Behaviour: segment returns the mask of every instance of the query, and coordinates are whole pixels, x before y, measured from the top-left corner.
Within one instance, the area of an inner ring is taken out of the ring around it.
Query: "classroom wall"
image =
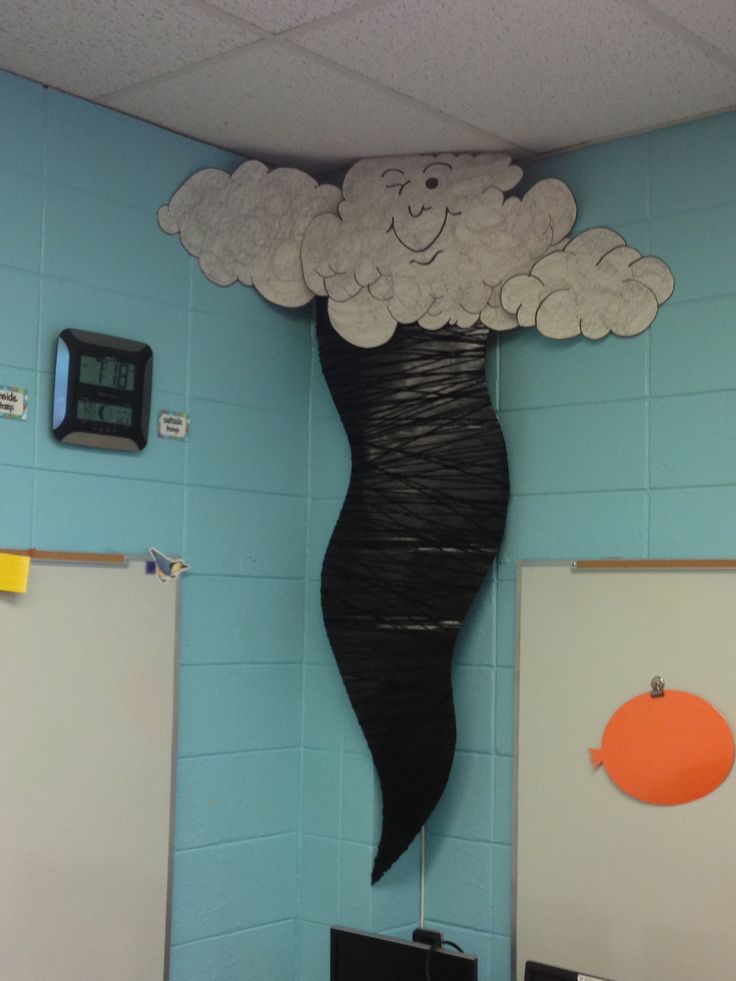
[[[0,515],[0,545],[144,552],[152,544],[193,564],[184,580],[172,963],[174,981],[292,978],[301,981],[325,981],[328,925],[335,922],[408,936],[420,915],[417,844],[375,888],[368,884],[381,811],[370,761],[326,642],[319,607],[319,566],[349,478],[349,451],[317,361],[307,313],[279,311],[245,288],[217,289],[155,221],[156,209],[191,172],[208,165],[231,169],[240,158],[0,73],[0,384],[28,387],[31,407],[26,422],[0,421],[0,473],[6,492]],[[725,115],[551,158],[529,168],[530,177],[559,176],[570,183],[579,205],[578,229],[608,223],[642,251],[659,255],[674,269],[677,293],[641,338],[550,342],[527,330],[489,341],[488,389],[499,412],[509,448],[512,494],[505,544],[461,634],[454,670],[460,735],[449,789],[428,824],[426,922],[481,956],[481,981],[508,981],[510,955],[514,622],[515,569],[518,559],[598,555],[734,555],[736,465],[730,421],[734,410],[736,205],[731,176],[736,142],[736,115]],[[67,325],[145,338],[156,350],[154,409],[187,410],[194,421],[186,444],[155,439],[141,455],[105,454],[58,446],[48,433],[54,338]]]
[[[550,341],[527,329],[490,340],[487,367],[490,393],[507,439],[512,491],[505,540],[498,563],[479,596],[461,634],[454,671],[458,717],[458,751],[447,791],[427,826],[426,923],[480,956],[480,981],[509,981],[511,952],[512,780],[516,563],[522,559],[600,556],[733,556],[736,551],[736,199],[732,174],[736,153],[736,114],[727,114],[549,158],[528,167],[524,184],[553,175],[568,182],[578,202],[577,232],[598,225],[611,226],[642,252],[661,256],[673,270],[677,288],[650,330],[636,339]],[[340,425],[315,363],[312,410],[304,755],[312,774],[305,783],[302,819],[303,847],[298,981],[319,981],[326,976],[326,934],[330,921],[410,936],[419,910],[419,875],[416,848],[372,890],[369,885],[371,846],[378,838],[378,801],[370,764],[325,647],[318,608],[319,564],[346,486],[349,458]]]
[[[0,546],[144,553],[151,546],[186,558],[192,568],[182,580],[181,662],[172,935],[172,981],[283,979],[293,976],[299,796],[310,331],[309,312],[277,310],[247,288],[218,289],[207,281],[175,237],[165,236],[156,225],[156,210],[193,171],[209,165],[231,170],[239,158],[0,72],[0,384],[27,388],[31,397],[27,422],[0,420],[0,477],[4,490],[0,519]],[[148,447],[142,454],[106,453],[59,445],[49,434],[55,336],[68,325],[149,341],[155,356],[152,430]],[[186,443],[156,438],[155,417],[161,409],[190,412],[193,424]]]

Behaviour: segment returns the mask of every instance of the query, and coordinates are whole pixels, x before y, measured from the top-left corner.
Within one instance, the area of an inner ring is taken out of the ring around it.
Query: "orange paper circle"
[[[622,705],[610,719],[605,729],[600,749],[590,750],[593,765],[604,765],[612,781],[625,793],[647,803],[662,805],[682,804],[703,797],[717,788],[730,772],[734,759],[734,740],[730,727],[719,711],[707,701],[688,692],[668,690],[660,697],[652,697],[651,692],[639,695]]]

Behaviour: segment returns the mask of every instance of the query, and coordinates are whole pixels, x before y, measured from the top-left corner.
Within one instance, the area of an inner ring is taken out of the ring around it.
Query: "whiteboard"
[[[169,884],[176,673],[177,585],[146,574],[143,560],[119,566],[39,563],[32,562],[26,594],[0,593],[0,634],[2,638],[0,718],[0,976],[7,981],[162,981],[167,972]]]
[[[736,770],[710,795],[684,805],[663,807],[646,804],[624,794],[613,784],[603,766],[594,771],[587,750],[600,746],[604,729],[613,712],[633,696],[650,690],[651,677],[662,675],[669,688],[690,691],[715,704],[732,728],[736,725],[736,572],[692,571],[573,571],[570,564],[521,564],[518,581],[518,649],[514,859],[515,973],[520,981],[527,958],[619,981],[689,981],[706,977],[733,978],[736,961],[736,846]]]

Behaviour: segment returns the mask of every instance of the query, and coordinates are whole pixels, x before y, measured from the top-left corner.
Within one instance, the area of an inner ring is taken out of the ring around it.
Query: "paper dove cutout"
[[[170,579],[175,579],[181,574],[190,569],[190,566],[180,558],[171,558],[154,548],[150,548],[149,552],[155,564],[155,570],[158,577],[161,582],[166,582]]]

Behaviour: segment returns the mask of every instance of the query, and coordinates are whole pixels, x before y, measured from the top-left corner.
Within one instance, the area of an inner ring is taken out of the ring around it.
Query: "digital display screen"
[[[87,355],[81,355],[80,362],[79,381],[85,384],[125,391],[133,391],[135,384],[136,366],[131,362],[119,360],[112,356],[104,357],[98,357]]]
[[[123,426],[132,426],[133,410],[131,406],[118,405],[94,401],[87,399],[79,399],[77,403],[77,419]]]

